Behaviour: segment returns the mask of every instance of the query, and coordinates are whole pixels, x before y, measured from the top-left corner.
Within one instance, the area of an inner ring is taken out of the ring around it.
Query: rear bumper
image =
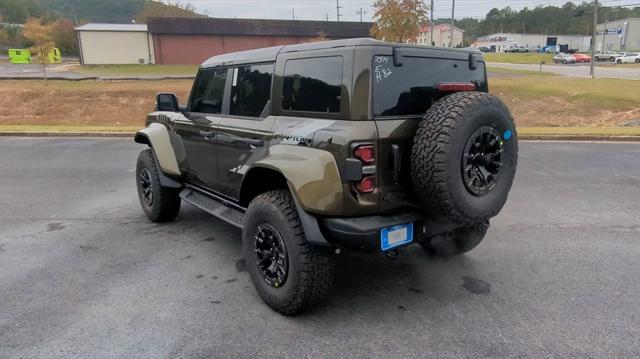
[[[335,218],[325,218],[321,219],[322,226],[327,233],[330,241],[333,245],[366,252],[372,252],[381,251],[380,233],[383,228],[404,224],[413,223],[413,240],[410,244],[414,243],[422,238],[424,227],[424,216],[416,213],[402,213],[393,215],[385,216],[378,215],[361,217]]]

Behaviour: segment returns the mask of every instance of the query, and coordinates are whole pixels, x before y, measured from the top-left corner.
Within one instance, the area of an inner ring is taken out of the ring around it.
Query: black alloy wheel
[[[284,284],[287,278],[289,265],[287,253],[285,245],[281,235],[275,227],[267,223],[263,223],[258,225],[255,237],[255,241],[256,263],[265,281],[274,288],[279,288]]]
[[[150,207],[153,205],[153,184],[149,170],[147,168],[143,168],[140,172],[139,177],[139,181],[141,186],[142,192],[143,200],[146,205]]]
[[[497,130],[491,126],[482,126],[471,135],[467,142],[463,151],[462,166],[462,171],[463,181],[468,190],[475,196],[483,196],[487,194],[494,188],[502,166],[503,141]]]

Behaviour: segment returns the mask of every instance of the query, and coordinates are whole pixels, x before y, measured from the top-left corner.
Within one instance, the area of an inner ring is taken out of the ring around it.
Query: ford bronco
[[[137,188],[143,211],[154,222],[172,221],[178,214],[182,200],[242,229],[243,253],[252,282],[261,298],[274,310],[287,315],[298,313],[322,298],[330,288],[334,268],[333,255],[347,249],[392,255],[401,247],[417,243],[433,254],[452,256],[471,250],[485,237],[490,220],[503,208],[513,181],[517,160],[517,136],[511,113],[500,100],[489,94],[484,59],[478,50],[427,47],[362,39],[350,39],[266,48],[214,56],[201,65],[186,106],[180,106],[175,94],[159,93],[156,110],[147,116],[146,127],[135,134],[135,141],[149,146],[139,154],[136,171]]]

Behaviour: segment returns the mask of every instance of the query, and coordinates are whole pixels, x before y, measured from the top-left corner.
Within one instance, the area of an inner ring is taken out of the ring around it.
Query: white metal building
[[[623,51],[636,51],[640,50],[640,18],[627,18],[604,23],[597,26],[596,48],[598,51],[603,50],[603,38],[604,40],[604,50]],[[603,29],[605,29],[603,36]]]
[[[451,36],[453,36],[452,47],[463,47],[464,30],[454,26],[452,32],[452,26],[449,24],[441,24],[433,26],[433,40],[434,44],[430,44],[431,38],[431,26],[425,26],[421,27],[415,44],[424,45],[432,45],[440,47],[449,47],[451,42]]]
[[[570,49],[576,50],[580,52],[589,51],[591,42],[591,36],[575,35],[556,35],[512,33],[497,33],[479,37],[473,45],[475,47],[487,47],[492,48],[497,52],[503,52],[514,46],[522,46],[527,47],[532,51],[538,48],[542,48],[546,46],[564,45],[568,45]]]
[[[155,63],[153,44],[151,37],[147,30],[147,25],[133,24],[108,24],[91,23],[75,28],[80,56],[80,60],[82,64],[151,64]]]

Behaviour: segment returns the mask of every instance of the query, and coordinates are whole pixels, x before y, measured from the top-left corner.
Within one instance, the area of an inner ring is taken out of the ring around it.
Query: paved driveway
[[[133,169],[139,147],[127,139],[0,138],[0,358],[119,357],[123,358],[194,357],[350,357],[361,358],[454,357],[558,357],[633,358],[640,352],[640,145],[604,143],[522,143],[518,175],[506,209],[493,222],[487,238],[477,249],[464,256],[448,260],[427,257],[418,246],[402,251],[398,260],[355,254],[339,255],[335,285],[326,302],[309,313],[293,318],[278,316],[261,302],[252,286],[241,257],[240,232],[185,204],[178,221],[161,226],[145,220],[136,198]]]

